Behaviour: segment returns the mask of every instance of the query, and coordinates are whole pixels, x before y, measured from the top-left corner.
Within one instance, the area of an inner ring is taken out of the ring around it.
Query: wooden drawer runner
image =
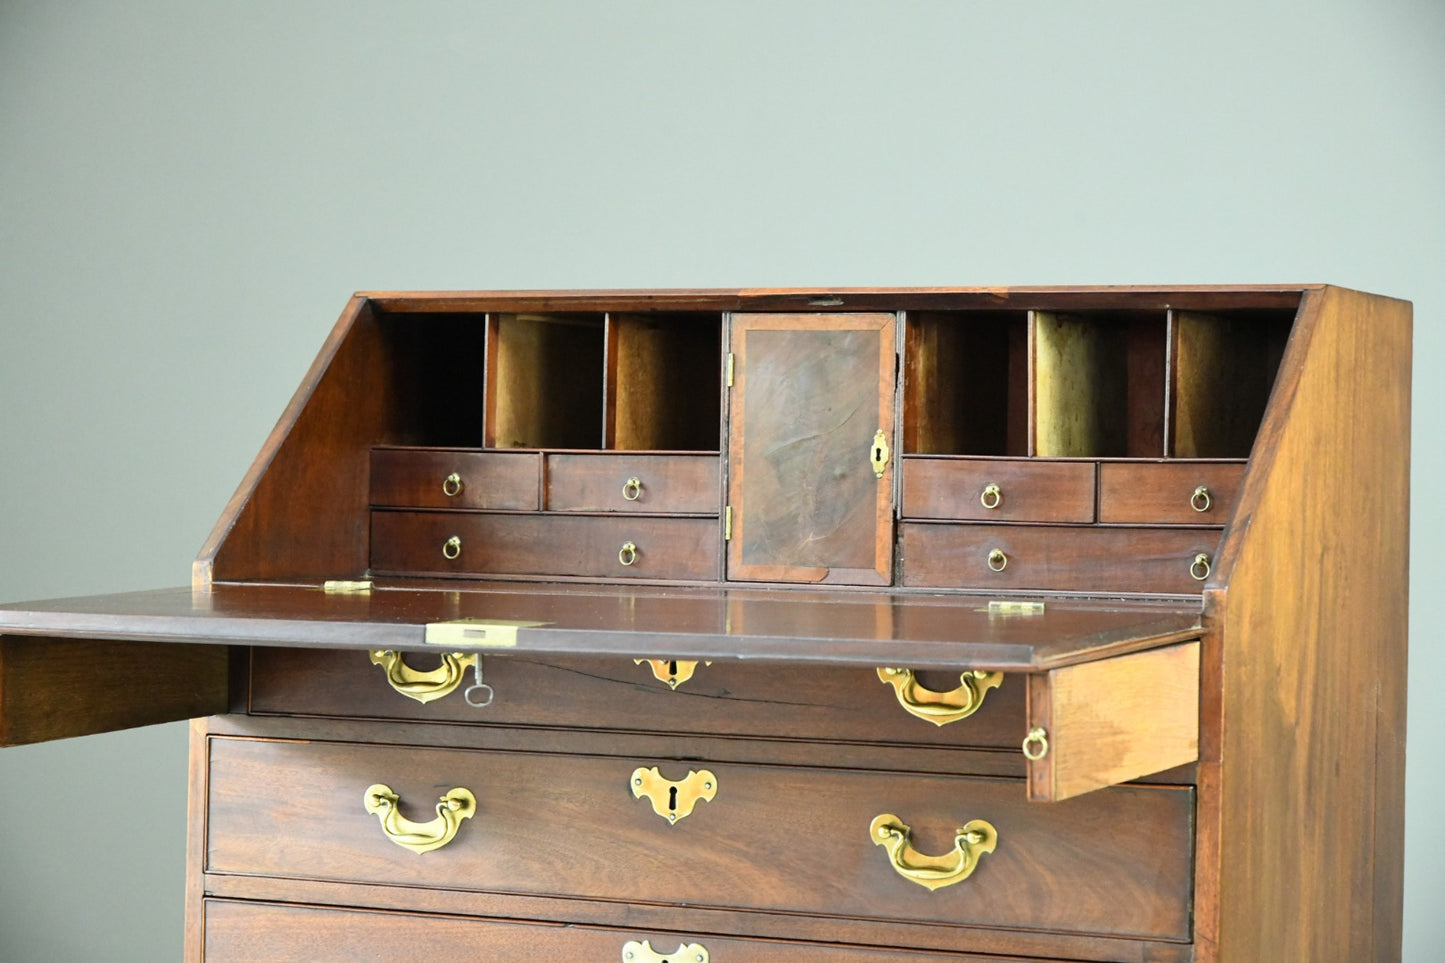
[[[540,504],[540,454],[432,449],[374,449],[371,453],[371,504],[377,506],[536,511]]]
[[[362,652],[259,648],[252,650],[249,711],[262,714],[288,714],[742,736],[1017,749],[1024,734],[1027,678],[1007,675],[997,688],[989,689],[974,714],[940,726],[905,711],[891,686],[873,670],[829,667],[745,665],[733,662],[691,665],[692,676],[673,689],[655,677],[651,664],[601,658],[546,659],[484,655],[485,679],[496,695],[484,709],[467,705],[462,691],[472,680],[468,671],[455,691],[425,704],[400,694],[387,683],[384,669]],[[934,671],[916,674],[919,685],[941,693],[960,687],[960,674]],[[421,672],[437,667],[437,654],[407,654],[405,664]]]
[[[1223,525],[1231,513],[1244,473],[1245,463],[1186,462],[1106,463],[1100,466],[1100,521],[1106,523]]]
[[[554,511],[654,513],[661,514],[719,514],[721,501],[720,459],[715,455],[663,455],[624,452],[610,453],[548,454],[547,459],[546,509]]]
[[[1125,591],[1170,594],[1198,594],[1211,564],[1221,535],[1217,529],[1189,529],[966,525],[930,523],[905,523],[900,526],[903,584],[912,587],[965,587],[992,590],[1030,589],[1091,592]]]
[[[1116,787],[1053,805],[1028,804],[1021,780],[670,761],[654,759],[507,751],[436,749],[212,738],[209,742],[208,872],[693,906],[1163,939],[1188,939],[1190,920],[1193,789],[1185,787]],[[883,814],[895,814],[912,828],[911,844],[926,855],[950,853],[956,828],[972,820],[986,819],[998,833],[995,852],[982,854],[971,877],[931,893],[897,873],[869,827]],[[391,842],[362,804],[369,787],[379,782],[398,793],[401,814],[422,823],[434,815],[437,797],[459,786],[474,792],[477,808],[447,846],[419,855]],[[635,773],[651,768],[685,784],[690,770],[708,769],[713,795],[672,824],[631,791]]]
[[[372,516],[372,569],[378,573],[435,574],[526,574],[564,576],[714,580],[719,577],[719,527],[716,518],[684,518],[523,515],[477,513],[373,511]],[[449,540],[458,538],[452,559],[443,552]]]
[[[485,960],[489,963],[577,963],[625,961],[625,947],[635,954],[631,963],[694,963],[696,956],[676,952],[686,946],[698,946],[708,963],[881,963],[946,963],[1031,963],[1023,958],[870,949],[776,940],[753,940],[438,915],[385,912],[207,899],[205,906],[205,939],[207,963],[251,963],[258,960],[305,960],[311,963],[354,963],[358,960]],[[646,956],[649,947],[657,956]]]
[[[907,457],[902,460],[902,512],[905,517],[956,520],[1092,523],[1095,517],[1096,465],[1092,462],[921,457]]]

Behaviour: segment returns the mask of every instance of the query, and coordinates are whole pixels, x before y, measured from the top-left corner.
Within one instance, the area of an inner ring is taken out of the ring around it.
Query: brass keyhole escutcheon
[[[875,434],[870,451],[870,462],[876,477],[882,479],[890,456],[890,451],[884,430],[880,429]]]
[[[699,661],[651,659],[639,659],[633,659],[635,665],[648,664],[655,678],[664,683],[674,690],[680,685],[693,677]],[[707,661],[701,664],[710,666],[713,662]]]
[[[655,813],[673,825],[690,815],[699,801],[711,801],[717,794],[717,779],[710,770],[690,771],[684,779],[677,781],[667,780],[660,773],[657,766],[649,768],[638,767],[631,775],[630,786],[634,798],[648,798]]]
[[[641,941],[630,941],[622,947],[622,963],[709,963],[710,957],[706,948],[696,942],[680,945],[674,952],[664,953],[653,949],[648,939]]]

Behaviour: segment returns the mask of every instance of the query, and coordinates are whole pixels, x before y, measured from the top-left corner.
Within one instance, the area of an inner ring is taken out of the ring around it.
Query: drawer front
[[[485,655],[485,679],[496,695],[484,709],[467,705],[462,692],[472,679],[466,672],[454,690],[426,704],[402,695],[388,684],[384,670],[363,652],[253,648],[249,711],[260,714],[291,714],[732,736],[795,738],[837,742],[920,744],[1017,750],[1024,731],[1027,678],[1007,675],[996,688],[987,689],[975,712],[940,726],[904,710],[896,688],[868,669],[746,665],[733,662],[680,664],[692,674],[673,689],[655,676],[652,665],[625,659],[546,659]],[[916,684],[935,693],[962,688],[959,673],[918,672]],[[438,666],[438,655],[408,654],[405,663],[422,672]],[[951,701],[965,708],[974,694],[964,691]],[[928,693],[904,692],[915,704],[930,700]],[[663,675],[675,678],[664,663]]]
[[[716,580],[719,576],[719,536],[717,519],[488,514],[474,513],[373,511],[372,515],[372,569],[379,573],[466,575],[501,574],[696,580]]]
[[[719,514],[721,501],[720,465],[718,456],[696,455],[651,455],[628,453],[551,454],[547,458],[546,508],[555,511],[654,513],[659,514]]]
[[[1223,525],[1232,511],[1244,473],[1245,463],[1163,462],[1137,464],[1107,463],[1100,466],[1100,521],[1105,523]]]
[[[483,946],[487,963],[573,963],[625,961],[628,949],[634,954],[629,963],[693,963],[699,953],[710,963],[869,963],[955,961],[962,963],[1030,963],[1020,958],[866,949],[777,940],[760,941],[570,925],[551,925],[499,920],[220,900],[205,902],[205,959],[210,963],[251,963],[258,960],[305,960],[311,963],[354,963],[358,960],[476,960]],[[694,947],[691,955],[676,952],[685,946]]]
[[[536,511],[540,506],[540,454],[430,450],[374,449],[371,454],[371,505],[393,507],[512,510]]]
[[[1189,938],[1193,792],[1189,787],[1122,787],[1105,789],[1053,806],[1027,803],[1022,780],[726,764],[536,752],[443,749],[211,738],[209,744],[207,871],[270,876],[716,908],[1166,939]],[[893,813],[911,828],[910,844],[926,857],[950,853],[957,826],[986,819],[996,833],[995,851],[978,856],[972,876],[931,892],[896,872],[884,847],[874,843],[876,819]],[[374,783],[392,788],[400,814],[421,824],[433,816],[439,795],[464,787],[476,797],[474,811],[445,846],[419,855],[390,840],[363,803]],[[673,805],[665,791],[634,797],[633,782],[653,767],[688,790],[709,787],[703,798],[676,796],[676,822],[659,815]]]
[[[1219,529],[1090,528],[965,525],[906,523],[900,526],[903,584],[912,587],[954,587],[1105,592],[1118,591],[1192,595],[1200,592],[1219,542]]]
[[[1028,460],[906,457],[902,461],[902,510],[905,517],[958,520],[1060,522],[1091,523],[1095,516],[1095,463]]]

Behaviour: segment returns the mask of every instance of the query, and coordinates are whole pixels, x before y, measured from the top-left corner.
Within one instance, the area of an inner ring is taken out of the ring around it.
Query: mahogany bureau
[[[15,744],[192,717],[188,960],[795,961],[1381,961],[1399,958],[1402,871],[1411,310],[1408,303],[1327,286],[377,293],[354,296],[180,589],[0,607],[0,743]]]

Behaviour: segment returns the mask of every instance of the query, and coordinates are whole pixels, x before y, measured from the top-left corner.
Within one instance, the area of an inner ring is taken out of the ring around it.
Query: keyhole
[[[668,671],[670,677],[676,677],[678,670],[678,666],[677,661],[673,660],[668,662]]]
[[[677,807],[677,787],[674,786],[669,788],[669,807],[670,811],[675,811]]]

